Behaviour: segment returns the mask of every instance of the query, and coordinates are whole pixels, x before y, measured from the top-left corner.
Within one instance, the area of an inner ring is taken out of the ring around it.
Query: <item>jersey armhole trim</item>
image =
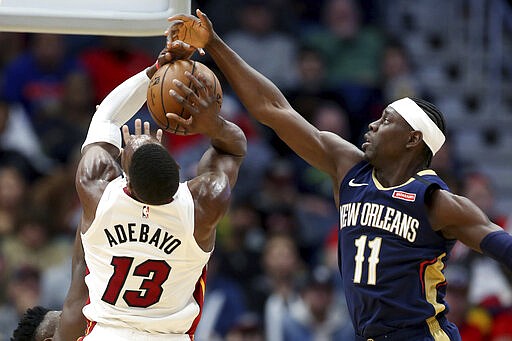
[[[191,219],[186,219],[188,218],[184,217],[185,213],[180,210],[179,213],[180,216],[183,220],[190,220],[190,225],[192,226],[191,232],[190,236],[191,240],[194,244],[195,251],[199,253],[202,257],[203,256],[209,257],[215,249],[215,245],[212,250],[208,252],[204,251],[199,245],[194,235],[195,229],[195,201],[189,186],[188,187],[189,181],[186,181],[182,184],[187,187],[186,188],[188,193],[185,195],[189,196],[189,197],[192,202],[192,214],[190,218]]]

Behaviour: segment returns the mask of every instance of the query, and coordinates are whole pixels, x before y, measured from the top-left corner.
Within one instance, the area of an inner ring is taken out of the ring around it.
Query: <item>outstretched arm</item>
[[[505,265],[512,271],[512,236],[490,221],[488,217],[472,202],[468,199],[443,190],[436,190],[432,195],[431,203],[429,206],[429,217],[431,222],[435,229],[441,231],[446,238],[459,240],[466,245],[476,251],[482,253],[495,259]]]
[[[197,176],[188,183],[190,189],[194,198],[195,206],[195,227],[194,236],[200,247],[206,251],[212,251],[215,239],[215,228],[218,222],[226,212],[229,206],[231,195],[231,191],[236,182],[239,170],[246,153],[247,147],[246,137],[238,126],[224,119],[218,115],[218,107],[212,85],[208,83],[203,75],[199,74],[197,78],[187,72],[187,76],[190,80],[193,88],[198,89],[196,93],[189,87],[178,81],[175,82],[184,95],[183,97],[171,90],[171,95],[184,106],[187,111],[191,114],[191,118],[185,119],[173,113],[166,115],[170,120],[178,123],[191,133],[199,133],[209,137],[211,141],[211,145],[199,161],[197,172]]]
[[[292,108],[280,90],[269,80],[250,66],[243,60],[213,31],[211,23],[204,13],[197,10],[198,18],[187,15],[179,15],[169,18],[171,25],[167,32],[174,40],[179,39],[197,48],[204,47],[210,54],[225,76],[245,107],[257,120],[273,129],[282,140],[300,156],[313,166],[329,174],[338,183],[352,166],[363,158],[363,154],[358,148],[334,134],[320,131],[310,124]]]

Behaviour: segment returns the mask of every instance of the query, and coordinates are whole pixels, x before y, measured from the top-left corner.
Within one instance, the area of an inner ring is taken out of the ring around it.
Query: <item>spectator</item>
[[[411,60],[407,53],[406,49],[397,41],[389,41],[385,47],[382,65],[382,80],[383,98],[384,102],[389,103],[404,97],[415,97],[420,98],[426,96],[414,72]]]
[[[379,31],[371,26],[362,23],[360,9],[357,2],[353,0],[329,0],[324,3],[321,26],[319,24],[316,28],[304,33],[303,39],[306,43],[320,51],[328,63],[327,72],[330,82],[335,85],[345,82],[362,85],[377,86],[380,73],[381,58],[383,53],[384,40]]]
[[[348,115],[344,108],[332,101],[320,101],[314,111],[312,112],[311,123],[320,130],[332,132],[342,137],[347,140],[350,140],[351,135],[349,119]],[[296,157],[291,157],[294,161],[294,168],[296,169],[299,188],[302,192],[316,194],[331,200],[332,196],[332,185],[330,177],[326,174],[312,167],[301,159]]]
[[[61,242],[54,240],[47,222],[47,218],[42,212],[26,210],[19,218],[17,222],[14,234],[2,240],[1,244],[8,268],[12,270],[20,267],[24,265],[29,265],[39,270],[47,269],[53,265],[58,264],[69,255],[71,249],[69,243]]]
[[[454,150],[453,142],[448,138],[443,146],[433,158],[431,166],[433,170],[435,170],[438,175],[443,178],[450,187],[454,193],[461,193],[462,180],[463,176],[460,174],[464,168],[464,164],[460,161]]]
[[[308,46],[304,46],[298,51],[296,64],[298,80],[292,88],[286,90],[285,95],[290,102],[305,119],[312,123],[314,119],[315,113],[320,107],[325,106],[325,103],[332,103],[332,106],[339,106],[340,108],[344,105],[340,94],[328,83],[327,78],[326,62],[321,53],[317,50]],[[270,141],[272,145],[278,150],[279,154],[288,157],[293,155],[289,147],[276,136],[273,132],[269,132]]]
[[[258,317],[253,314],[245,314],[240,317],[237,323],[228,333],[225,340],[228,341],[261,341],[265,340],[264,336],[264,332],[262,326]]]
[[[74,240],[75,231],[79,221],[82,208],[79,202],[77,194],[74,186],[75,176],[75,171],[80,157],[78,146],[72,154],[68,155],[69,160],[62,166],[57,168],[50,174],[39,180],[32,188],[31,198],[34,205],[46,213],[47,217],[47,223],[51,226],[56,238],[63,237],[65,241],[70,239]]]
[[[33,123],[37,114],[42,110],[46,110],[56,105],[61,101],[64,94],[64,83],[67,75],[81,69],[77,60],[68,54],[63,36],[54,34],[31,34],[29,38],[29,46],[27,51],[11,61],[5,68],[4,81],[2,93],[9,102],[22,103]]]
[[[345,341],[354,340],[354,333],[349,316],[341,303],[336,299],[336,295],[334,291],[333,273],[324,267],[317,267],[310,272],[304,281],[301,291],[300,299],[293,303],[283,319],[283,332],[284,336],[283,340],[303,341],[336,340],[343,340]]]
[[[328,75],[326,61],[322,53],[313,47],[304,46],[298,50],[296,63],[298,80],[293,87],[286,91],[286,95],[290,102],[307,120],[311,122],[313,113],[322,101],[333,101],[342,104],[339,96],[329,84],[327,78]]]
[[[4,99],[0,99],[0,149],[3,157],[16,158],[22,163],[27,170],[27,174],[32,178],[49,172],[53,165],[53,162],[44,153],[41,147],[39,139],[23,107],[19,104],[11,104]]]
[[[245,295],[251,298],[250,285],[251,281],[261,273],[262,269],[260,260],[266,237],[259,212],[250,203],[244,202],[238,202],[231,206],[230,211],[224,224],[219,225],[219,239],[220,245],[218,256],[222,267],[218,270],[226,276],[235,279],[245,290]]]
[[[463,187],[463,195],[467,196],[471,200],[483,211],[488,215],[490,220],[502,227],[505,227],[506,218],[505,216],[496,211],[495,200],[495,195],[493,185],[490,179],[484,173],[472,172],[464,176]]]
[[[195,340],[202,341],[224,340],[228,332],[237,322],[240,316],[246,314],[246,307],[244,293],[240,283],[235,281],[221,272],[219,268],[220,266],[218,257],[218,249],[212,255],[208,264],[208,272],[204,305],[201,319],[195,334]]]
[[[277,21],[275,14],[266,2],[261,0],[251,0],[242,2],[238,16],[241,27],[226,34],[226,40],[229,44],[236,51],[256,69],[264,74],[277,84],[285,89],[291,87],[296,80],[295,70],[294,65],[296,48],[296,43],[294,39],[287,34],[274,30]]]
[[[299,195],[295,185],[295,171],[290,161],[285,158],[280,158],[270,163],[267,167],[261,187],[258,192],[253,195],[253,203],[258,210],[264,214],[271,212],[275,212],[278,210],[286,210],[291,211],[296,203]]]
[[[40,111],[36,121],[42,146],[47,155],[61,164],[65,164],[74,151],[80,148],[82,141],[84,140],[91,117],[95,110],[95,105],[93,101],[93,89],[90,81],[87,75],[83,73],[75,72],[67,75],[64,80],[64,94],[62,99],[55,105]]]
[[[17,326],[19,320],[23,315],[27,309],[37,305],[40,299],[40,273],[38,269],[31,266],[24,265],[13,269],[12,274],[12,279],[8,285],[7,293],[8,297],[7,302],[0,306],[0,340],[8,340]]]
[[[500,264],[491,258],[485,257],[472,251],[468,251],[468,255],[471,271],[470,285],[469,292],[470,302],[476,305],[483,304],[488,308],[497,309],[501,309],[512,305],[512,287],[507,277],[510,277],[509,272],[503,269]],[[493,186],[490,179],[483,173],[474,172],[466,174],[463,180],[462,189],[462,194],[474,202],[482,211],[488,215],[491,221],[503,227],[505,224],[505,217],[498,213],[495,208],[495,195]],[[487,280],[490,278],[494,279],[491,281]]]
[[[469,301],[469,275],[468,270],[462,266],[453,264],[445,270],[445,274],[446,278],[449,283],[446,294],[446,299],[449,306],[449,311],[446,317],[456,324],[459,329],[462,340],[467,341],[485,341],[485,330],[483,330],[470,318],[471,310],[474,309]]]
[[[277,234],[269,237],[265,246],[262,258],[264,273],[255,282],[251,289],[251,299],[256,312],[260,313],[263,317],[265,333],[265,340],[272,341],[277,341],[282,340],[282,319],[291,304],[298,299],[298,294],[296,290],[296,285],[303,266],[302,261],[299,256],[297,246],[292,238],[283,234]]]
[[[46,307],[51,310],[61,310],[63,306],[65,298],[71,282],[71,266],[72,268],[71,258],[66,259],[42,271],[41,278],[41,296],[40,305]]]
[[[23,203],[26,196],[27,186],[27,181],[20,170],[16,167],[5,163],[5,159],[3,159],[0,168],[0,236],[5,237],[14,232],[15,223],[21,210],[24,206]]]
[[[300,229],[299,236],[299,245],[306,261],[311,264],[315,264],[321,256],[322,250],[319,246],[324,242],[331,230],[333,225],[338,225],[338,212],[336,208],[332,203],[332,179],[326,174],[311,166],[299,157],[293,155],[291,157],[297,177],[300,199],[296,201],[296,214]],[[347,113],[337,102],[329,101],[320,101],[313,114],[311,119],[313,124],[320,130],[333,132],[349,140],[351,134]]]
[[[380,77],[381,61],[384,49],[384,38],[380,31],[369,25],[362,22],[360,10],[358,1],[350,0],[329,0],[324,3],[321,25],[304,32],[302,36],[302,42],[316,49],[322,53],[324,59],[327,63],[328,84],[338,92],[350,116],[354,138],[358,138],[366,129],[366,125],[379,114],[384,107],[378,87]]]

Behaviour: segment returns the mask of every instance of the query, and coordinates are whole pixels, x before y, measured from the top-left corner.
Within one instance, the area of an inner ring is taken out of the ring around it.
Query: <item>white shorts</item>
[[[190,341],[194,339],[193,335],[183,334],[153,334],[127,328],[121,327],[108,326],[100,324],[95,324],[89,334],[81,339],[84,341],[125,341],[129,340],[146,341],[180,340],[184,341],[186,340]]]

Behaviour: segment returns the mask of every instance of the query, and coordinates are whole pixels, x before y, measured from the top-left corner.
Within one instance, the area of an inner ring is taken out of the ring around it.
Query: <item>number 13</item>
[[[168,278],[171,268],[165,260],[147,260],[136,266],[133,272],[133,276],[150,277],[143,280],[140,286],[139,290],[124,290],[123,300],[131,307],[148,307],[158,302],[163,291],[162,285]],[[110,304],[115,305],[126,281],[134,259],[133,257],[119,257],[113,256],[111,263],[114,268],[114,272],[111,277],[102,298],[102,300]]]

